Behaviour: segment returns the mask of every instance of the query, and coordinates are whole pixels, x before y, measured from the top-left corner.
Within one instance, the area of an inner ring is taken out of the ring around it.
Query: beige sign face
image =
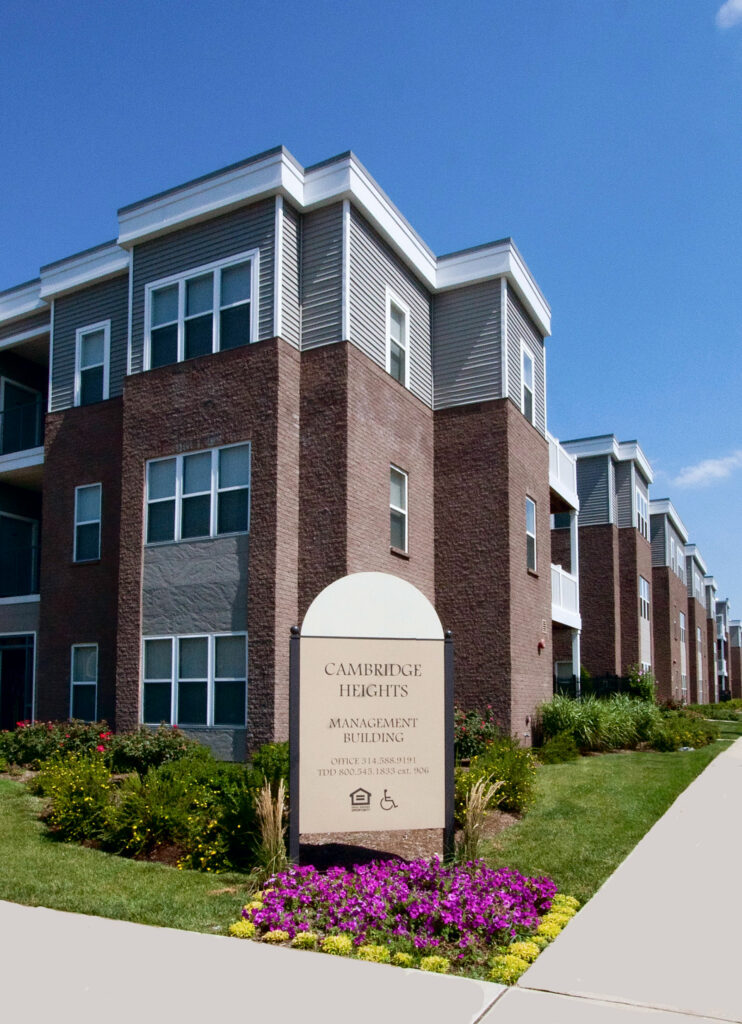
[[[300,640],[300,801],[299,832],[306,833],[441,828],[445,826],[444,799],[444,645],[443,641],[304,637]]]

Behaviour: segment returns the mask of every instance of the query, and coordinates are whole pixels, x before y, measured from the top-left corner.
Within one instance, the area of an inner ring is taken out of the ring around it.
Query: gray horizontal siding
[[[205,632],[239,632],[247,630],[247,593],[249,537],[245,535],[149,547],[145,546],[142,585],[142,635],[172,635]]]
[[[584,457],[577,460],[577,487],[580,504],[579,525],[597,525],[611,522],[610,485],[609,458],[605,456]]]
[[[132,373],[143,370],[145,286],[160,279],[185,272],[257,247],[260,252],[259,301],[259,320],[258,339],[271,338],[273,334],[275,199],[271,198],[165,235],[135,247],[133,257],[132,324]]]
[[[664,515],[650,515],[650,529],[652,564],[654,566],[664,566],[669,563],[668,548],[665,526],[666,521]]]
[[[508,285],[507,294],[508,374],[508,394],[520,409],[521,405],[522,388],[521,367],[521,340],[529,348],[534,360],[534,424],[541,434],[546,434],[546,392],[544,346],[543,338],[536,329],[513,290]]]
[[[301,336],[300,256],[300,244],[301,222],[299,214],[285,201],[283,206],[282,305],[281,311],[282,337],[296,348],[300,348]]]
[[[494,399],[502,397],[501,318],[501,293],[500,280],[490,281],[444,292],[435,296],[433,306],[432,348],[433,352],[434,405],[436,409]]]
[[[50,310],[44,310],[39,312],[15,321],[9,324],[0,324],[0,341],[38,328],[49,327],[50,321]]]
[[[427,405],[432,406],[431,325],[431,302],[429,293],[406,268],[377,233],[355,208],[351,207],[350,234],[350,341],[382,367],[386,367],[386,291],[387,287],[410,308],[409,337],[409,368],[410,390]]]
[[[51,412],[71,407],[74,403],[74,395],[76,330],[102,321],[111,320],[109,383],[109,398],[122,394],[127,362],[128,324],[128,273],[77,291],[55,300],[51,379]]]
[[[309,349],[342,340],[343,220],[342,203],[338,203],[307,214],[303,218],[301,232],[301,349]]]
[[[616,517],[618,526],[623,528],[635,525],[635,520],[632,513],[633,507],[633,481],[632,462],[626,461],[616,464],[615,471]]]

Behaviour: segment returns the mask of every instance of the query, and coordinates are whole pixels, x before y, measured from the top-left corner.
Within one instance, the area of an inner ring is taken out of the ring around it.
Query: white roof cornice
[[[696,544],[690,543],[685,545],[685,552],[688,557],[692,558],[700,570],[706,578],[708,572],[706,564]]]
[[[650,515],[665,515],[671,523],[678,534],[684,546],[687,544],[688,536],[688,532],[680,517],[670,499],[653,499],[649,501],[650,511]]]
[[[603,455],[610,456],[617,461],[633,461],[648,484],[653,484],[653,472],[650,464],[637,441],[618,442],[615,436],[611,434],[571,440],[561,442],[563,447],[577,458]]]
[[[5,323],[49,309],[48,304],[41,299],[40,290],[40,279],[23,284],[0,294],[0,323]]]
[[[128,270],[130,261],[130,253],[113,242],[110,242],[41,268],[41,297],[47,300],[59,296],[93,282],[100,282]]]

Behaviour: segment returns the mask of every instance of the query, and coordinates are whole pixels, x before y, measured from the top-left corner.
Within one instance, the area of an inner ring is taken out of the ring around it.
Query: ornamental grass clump
[[[419,956],[443,956],[451,963],[452,972],[482,976],[487,970],[492,947],[531,937],[550,908],[557,888],[549,878],[530,878],[508,868],[493,869],[478,861],[446,866],[438,860],[378,861],[348,869],[333,867],[323,874],[313,867],[292,866],[274,876],[262,894],[262,907],[246,905],[242,916],[257,927],[256,939],[273,930],[286,931],[289,942],[304,931],[318,934],[320,950],[347,956],[358,947],[385,947],[393,964],[397,954],[405,954],[418,963]]]
[[[256,812],[260,833],[260,844],[258,850],[258,859],[260,867],[265,875],[269,876],[283,871],[287,864],[287,856],[284,838],[286,805],[284,779],[279,779],[275,798],[269,781],[265,781],[258,794],[256,802]]]
[[[494,806],[497,792],[502,786],[502,781],[491,782],[485,777],[481,777],[476,781],[467,794],[463,814],[461,836],[458,842],[456,854],[458,860],[463,862],[477,860],[483,827],[489,808]]]
[[[551,701],[540,706],[538,711],[539,727],[546,739],[569,733],[580,751],[603,751],[613,749],[634,749],[641,743],[648,741],[662,720],[662,713],[655,703],[623,694],[613,694],[607,699],[599,699],[591,695],[577,700],[558,694]]]

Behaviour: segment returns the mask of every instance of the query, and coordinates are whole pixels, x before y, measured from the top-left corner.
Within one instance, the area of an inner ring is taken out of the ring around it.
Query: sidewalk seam
[[[740,1024],[739,1019],[735,1018],[713,1016],[706,1013],[698,1013],[665,1005],[649,1004],[641,1002],[632,1002],[614,997],[602,996],[591,996],[578,993],[558,991],[547,989],[517,985],[513,988],[526,992],[533,992],[571,999],[577,999],[589,1003],[602,1003],[614,1006],[625,1007],[668,1013],[672,1013],[693,1019],[710,1020],[717,1021],[721,1024]],[[478,1020],[473,1023],[478,1024]]]

